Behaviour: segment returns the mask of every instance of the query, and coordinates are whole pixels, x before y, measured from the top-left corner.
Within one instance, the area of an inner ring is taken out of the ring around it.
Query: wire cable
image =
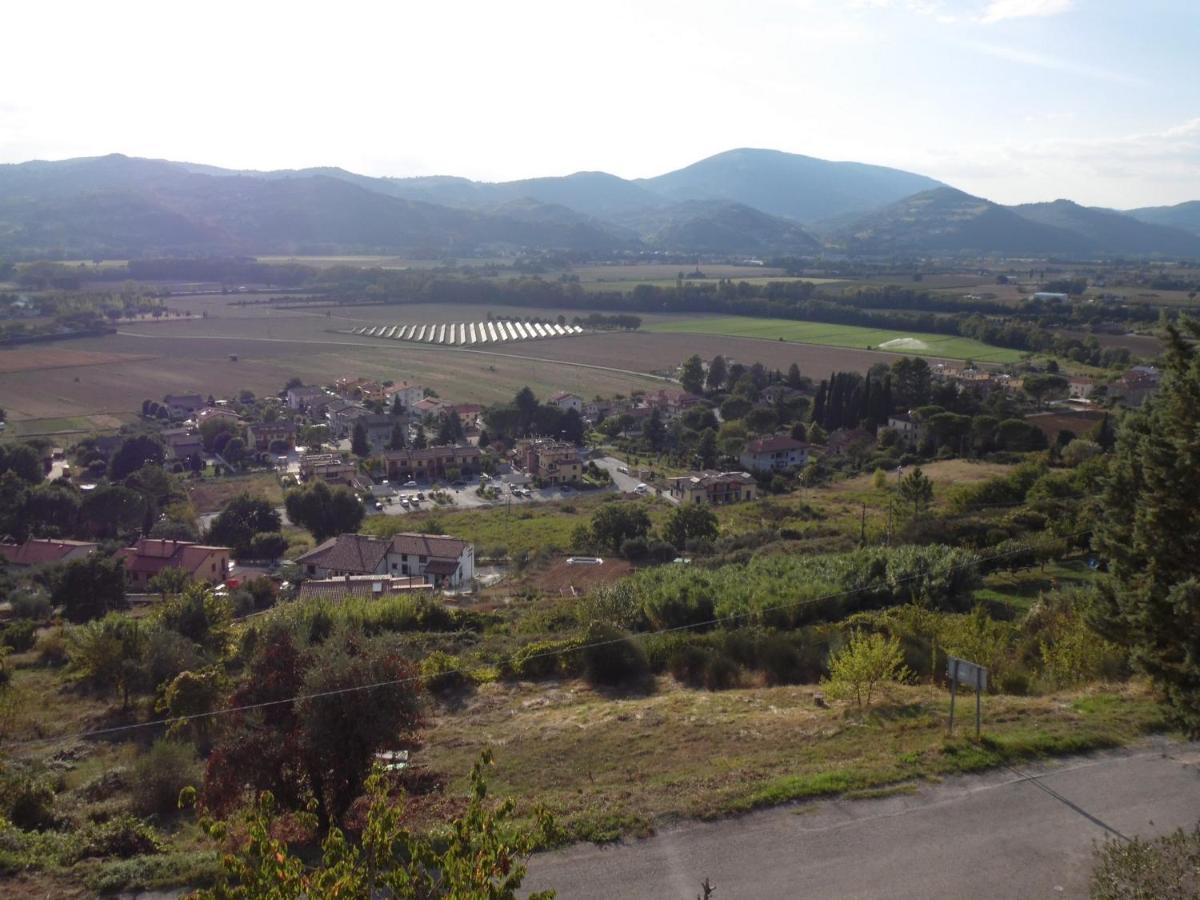
[[[277,699],[181,716],[169,717],[63,735],[8,742],[5,747],[10,749],[107,737],[131,731],[170,726],[295,703],[420,682],[423,676],[417,675]],[[869,586],[861,586],[816,597],[791,601],[773,606],[743,611],[696,622],[649,631],[637,632],[616,638],[531,654],[525,659],[532,660],[573,654],[630,640],[645,640],[652,637],[726,624],[766,613],[814,605],[877,588]],[[1021,554],[1036,548],[1029,544],[948,569],[950,573],[974,568],[984,563]],[[927,573],[916,573],[884,586],[893,587],[927,577]],[[460,668],[439,672],[439,675],[469,675],[469,669]],[[1068,540],[1090,533],[1092,528],[1062,536]]]

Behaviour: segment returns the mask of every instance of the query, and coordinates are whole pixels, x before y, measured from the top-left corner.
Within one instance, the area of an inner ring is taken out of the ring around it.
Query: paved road
[[[559,898],[697,898],[702,878],[710,877],[720,900],[743,898],[1039,898],[1086,897],[1092,845],[1115,834],[1147,836],[1194,824],[1200,817],[1200,745],[1160,741],[1129,751],[1064,760],[1057,764],[950,779],[910,794],[872,800],[836,801],[795,805],[714,823],[689,823],[641,841],[609,847],[582,845],[533,858],[526,889],[556,888]]]

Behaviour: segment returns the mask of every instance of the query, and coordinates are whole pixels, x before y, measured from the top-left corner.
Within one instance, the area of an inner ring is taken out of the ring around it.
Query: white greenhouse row
[[[492,320],[487,322],[365,326],[354,329],[352,334],[421,343],[460,346],[472,346],[578,335],[583,332],[582,326],[551,323]]]

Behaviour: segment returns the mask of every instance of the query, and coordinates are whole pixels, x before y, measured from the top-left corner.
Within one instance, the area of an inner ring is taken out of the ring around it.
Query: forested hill
[[[373,254],[391,253],[434,258],[554,251],[609,257],[625,252],[661,251],[722,257],[838,254],[876,256],[1014,254],[1029,256],[1200,258],[1200,235],[1186,229],[1192,217],[1187,204],[1165,210],[1136,210],[1148,222],[1117,211],[1083,207],[1066,200],[1007,208],[909,172],[854,163],[837,163],[773,151],[744,149],[726,152],[665,175],[632,182],[600,171],[493,184],[452,177],[401,179],[364,176],[333,167],[265,172],[227,170],[199,164],[110,156],[0,166],[0,258],[147,258],[164,256]]]

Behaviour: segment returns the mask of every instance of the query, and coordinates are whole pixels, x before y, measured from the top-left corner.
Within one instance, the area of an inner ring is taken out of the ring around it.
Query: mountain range
[[[1004,207],[924,176],[882,166],[830,161],[771,150],[736,149],[653,178],[629,180],[598,171],[497,183],[454,177],[376,178],[333,167],[259,172],[120,155],[0,165],[0,257],[131,258],[172,255],[395,253],[461,256],[521,250],[561,250],[602,255],[654,251],[722,256],[817,255],[879,256],[974,255],[1200,258],[1200,201],[1124,212],[1081,206],[1067,200]]]

